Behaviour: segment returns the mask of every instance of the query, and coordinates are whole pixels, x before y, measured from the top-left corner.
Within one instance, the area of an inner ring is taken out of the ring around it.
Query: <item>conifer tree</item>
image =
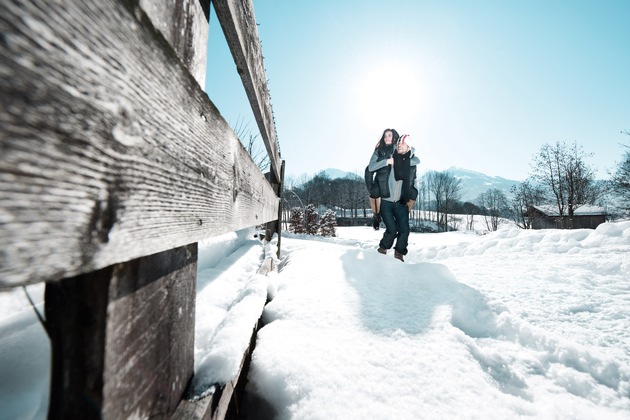
[[[302,209],[298,207],[291,208],[291,214],[289,224],[289,231],[298,234],[302,234],[306,233],[305,225],[304,220],[304,213]]]
[[[307,234],[312,235],[316,235],[319,229],[318,220],[318,214],[314,204],[308,204],[305,209],[304,222],[305,230]]]
[[[336,225],[336,216],[334,211],[329,209],[322,217],[319,224],[320,226],[320,232],[322,236],[326,236],[335,237],[336,235],[335,229]]]

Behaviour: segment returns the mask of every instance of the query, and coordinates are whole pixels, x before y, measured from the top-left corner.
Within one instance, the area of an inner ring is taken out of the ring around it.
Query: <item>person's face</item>
[[[399,154],[403,154],[407,153],[410,149],[408,145],[407,144],[403,142],[399,142],[397,146],[397,151]]]
[[[393,133],[390,131],[386,131],[384,135],[384,141],[386,145],[388,145],[392,144],[393,138]]]

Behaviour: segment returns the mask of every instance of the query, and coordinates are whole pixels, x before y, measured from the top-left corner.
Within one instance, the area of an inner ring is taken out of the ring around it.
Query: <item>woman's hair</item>
[[[391,128],[388,128],[383,131],[381,138],[377,144],[375,149],[379,150],[379,151],[384,149],[384,148],[388,146],[386,145],[384,140],[386,132],[388,132],[388,131],[392,132],[392,143],[394,146],[397,142],[399,138],[399,134],[396,130]]]

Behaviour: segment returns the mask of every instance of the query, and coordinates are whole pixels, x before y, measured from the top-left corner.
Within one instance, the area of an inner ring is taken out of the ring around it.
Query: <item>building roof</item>
[[[603,215],[607,214],[604,207],[589,205],[584,205],[577,208],[574,212],[574,216],[584,216]],[[531,206],[534,208],[544,214],[548,216],[552,216],[559,217],[560,215],[557,206],[551,205],[542,205],[538,206]],[[565,212],[565,216],[567,215]]]

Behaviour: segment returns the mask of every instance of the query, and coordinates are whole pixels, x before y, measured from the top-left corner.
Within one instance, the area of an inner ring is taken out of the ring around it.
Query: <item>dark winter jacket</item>
[[[420,162],[417,157],[411,157],[411,152],[401,155],[393,153],[394,147],[380,151],[377,148],[371,158],[370,163],[366,168],[364,176],[367,188],[371,198],[385,198],[391,201],[396,200],[405,203],[409,200],[416,200],[418,192],[415,187],[416,171],[416,165]],[[393,191],[397,197],[391,197],[390,186],[395,186],[397,181],[402,181],[402,187],[401,191]],[[392,165],[385,165],[378,163],[393,156],[394,158],[394,173],[390,180],[392,169]],[[375,171],[370,171],[370,167],[376,167]]]
[[[365,171],[365,181],[368,191],[370,198],[389,197],[389,191],[388,180],[391,167],[388,165],[373,172],[369,170],[369,166],[366,166]]]
[[[371,198],[388,197],[390,196],[388,182],[388,180],[391,169],[391,165],[385,165],[379,168],[374,171],[370,171],[369,166],[374,162],[380,162],[388,159],[392,156],[394,149],[394,145],[377,148],[374,152],[367,167],[366,167],[364,176],[368,192]]]
[[[409,184],[411,173],[410,175],[411,164],[410,166],[411,158],[411,152],[409,152],[402,154],[395,153],[393,157],[394,159],[394,163],[393,167],[394,171],[394,177],[396,181],[402,181],[402,187],[399,201],[403,203],[407,203],[410,198],[410,184]]]

